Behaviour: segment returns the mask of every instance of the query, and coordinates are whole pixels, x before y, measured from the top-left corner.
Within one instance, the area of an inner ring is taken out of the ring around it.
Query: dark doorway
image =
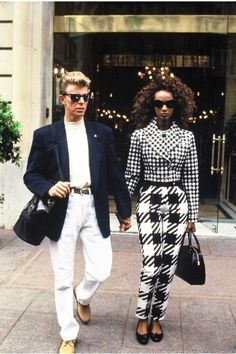
[[[93,84],[92,89],[94,96],[87,119],[93,119],[109,126],[114,130],[117,152],[122,168],[125,169],[129,145],[129,119],[133,98],[148,79],[148,71],[161,66],[168,66],[172,72],[183,80],[195,93],[198,109],[189,126],[195,135],[199,157],[200,175],[200,197],[202,202],[217,202],[217,177],[210,177],[211,159],[212,134],[222,130],[224,119],[226,49],[226,35],[200,34],[146,33],[95,33],[79,35],[74,33],[66,34],[55,34],[55,64],[63,66],[67,70],[81,70],[91,77]]]

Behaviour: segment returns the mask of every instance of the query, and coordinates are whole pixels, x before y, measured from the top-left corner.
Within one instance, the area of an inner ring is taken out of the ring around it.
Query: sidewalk
[[[166,318],[162,323],[165,338],[159,343],[149,342],[147,346],[142,346],[138,344],[135,337],[136,319],[134,315],[137,297],[138,280],[141,260],[138,242],[137,234],[132,234],[112,234],[112,241],[114,254],[112,275],[101,287],[92,303],[92,321],[88,326],[81,325],[77,349],[77,353],[221,353],[236,353],[236,237],[199,237],[205,259],[207,274],[207,283],[203,286],[191,286],[175,277]],[[0,353],[56,353],[60,342],[59,329],[57,322],[54,304],[53,289],[53,280],[47,239],[38,247],[30,246],[15,237],[12,231],[0,230]],[[76,253],[75,272],[75,278],[78,282],[82,278],[83,268],[83,257],[79,242]]]

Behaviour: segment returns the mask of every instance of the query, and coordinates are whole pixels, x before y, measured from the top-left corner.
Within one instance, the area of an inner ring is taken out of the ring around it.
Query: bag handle
[[[54,148],[57,162],[58,166],[58,168],[60,180],[64,181],[64,178],[63,177],[61,168],[59,158],[58,146],[56,142],[55,143]],[[52,123],[51,127],[53,139],[55,141],[56,136],[56,132],[55,127]]]
[[[188,234],[189,246],[192,247],[193,247],[192,244],[192,239],[193,237],[195,241],[199,250],[200,250],[200,244],[197,238],[197,237],[194,232],[190,231],[191,230],[186,230],[186,231]]]

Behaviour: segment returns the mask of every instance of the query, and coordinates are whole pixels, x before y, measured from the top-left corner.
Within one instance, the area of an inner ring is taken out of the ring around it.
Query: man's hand
[[[66,182],[58,181],[54,186],[49,189],[48,194],[50,197],[65,198],[70,192],[70,182]]]
[[[131,219],[129,218],[122,218],[116,211],[116,215],[120,223],[120,227],[119,227],[121,232],[127,231],[131,226]]]
[[[187,225],[187,231],[195,232],[196,230],[195,223],[193,222],[188,222]]]
[[[120,219],[123,221],[120,221],[120,231],[123,232],[128,230],[131,226],[131,222],[130,218],[125,218],[127,219]]]

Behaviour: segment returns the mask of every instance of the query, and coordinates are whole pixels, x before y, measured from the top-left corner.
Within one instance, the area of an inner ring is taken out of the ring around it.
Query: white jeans
[[[95,212],[93,195],[70,194],[65,220],[59,241],[50,241],[50,250],[52,263],[55,279],[55,299],[58,322],[61,328],[61,336],[63,340],[72,340],[77,338],[79,327],[79,323],[74,319],[73,302],[74,258],[76,247],[76,243],[78,235],[82,238],[83,250],[85,261],[85,269],[84,278],[76,289],[76,295],[79,302],[85,305],[89,304],[93,296],[101,283],[110,275],[112,262],[112,253],[110,237],[104,239],[97,224]]]

